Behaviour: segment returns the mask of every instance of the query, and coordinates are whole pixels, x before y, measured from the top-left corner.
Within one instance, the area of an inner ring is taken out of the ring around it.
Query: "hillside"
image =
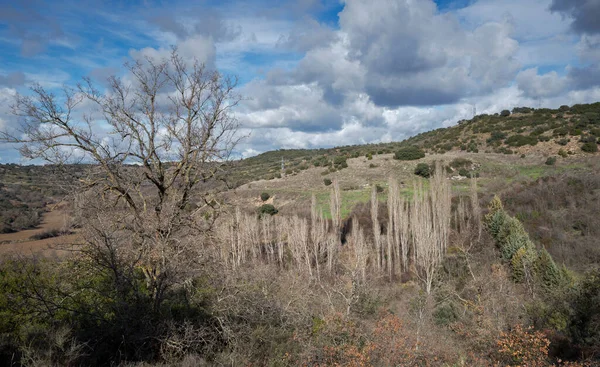
[[[521,154],[568,155],[583,155],[592,154],[598,150],[596,145],[600,143],[600,102],[592,104],[583,104],[571,106],[562,106],[558,109],[536,109],[525,107],[518,107],[500,114],[475,116],[473,119],[460,121],[454,126],[434,130],[417,135],[401,142],[336,147],[328,149],[270,151],[238,162],[233,172],[233,180],[236,185],[262,179],[272,179],[281,177],[281,162],[283,158],[285,167],[283,174],[292,175],[311,167],[328,167],[332,172],[343,167],[334,164],[334,159],[353,158],[393,153],[400,148],[412,145],[419,146],[427,152],[441,154],[460,151],[479,153]]]

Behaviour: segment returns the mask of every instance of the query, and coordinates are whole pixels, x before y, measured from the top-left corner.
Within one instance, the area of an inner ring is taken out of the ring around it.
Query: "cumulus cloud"
[[[244,127],[261,131],[249,140],[253,146],[279,146],[287,148],[299,148],[400,140],[425,130],[450,125],[460,119],[471,117],[473,107],[471,102],[459,102],[465,99],[479,98],[509,85],[519,70],[519,64],[514,57],[518,50],[518,43],[511,38],[512,24],[505,22],[486,22],[470,30],[462,28],[454,14],[440,14],[432,1],[394,1],[380,0],[368,3],[348,0],[340,15],[340,30],[333,31],[315,21],[303,21],[307,28],[299,33],[297,27],[280,39],[279,46],[308,50],[296,66],[290,70],[272,70],[262,79],[251,82],[241,92],[252,97],[250,101],[245,101],[238,115]],[[442,108],[430,106],[452,104]]]
[[[600,19],[600,1],[596,0],[553,0],[550,9],[555,12],[559,12],[564,15],[572,19],[571,27],[575,32],[579,33],[596,34],[600,33],[600,22],[597,20]]]
[[[212,38],[199,35],[194,36],[181,41],[174,45],[177,49],[180,56],[186,61],[192,62],[195,60],[206,65],[210,68],[214,68],[216,55],[216,50],[214,42]],[[130,49],[130,55],[133,59],[140,60],[147,58],[158,60],[169,58],[171,54],[171,47],[161,47],[157,48],[147,47],[140,50]]]
[[[452,14],[440,14],[432,1],[386,1],[366,2],[349,0],[340,15],[341,31],[347,33],[350,47],[349,54],[350,59],[359,61],[366,71],[365,88],[375,103],[386,106],[415,105],[433,105],[453,103],[470,95],[485,94],[493,89],[507,85],[514,77],[520,66],[514,57],[518,49],[518,43],[510,37],[512,26],[507,23],[486,23],[471,31],[464,30]]]
[[[526,96],[534,98],[547,97],[552,97],[564,92],[567,83],[567,79],[558,75],[555,71],[550,72],[543,75],[538,75],[538,68],[532,68],[520,72],[516,78],[517,83],[520,89],[524,92]]]

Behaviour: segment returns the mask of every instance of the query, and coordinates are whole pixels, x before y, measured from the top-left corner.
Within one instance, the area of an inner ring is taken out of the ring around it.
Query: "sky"
[[[234,112],[246,137],[236,148],[237,157],[246,157],[276,149],[313,148],[395,141],[399,141],[421,132],[452,125],[477,113],[494,113],[517,106],[552,107],[600,101],[600,0],[294,0],[290,1],[260,0],[239,1],[83,0],[44,1],[40,0],[0,0],[0,129],[11,131],[19,124],[9,109],[16,93],[26,94],[34,82],[51,90],[75,84],[83,77],[90,77],[102,84],[110,75],[122,75],[124,62],[144,56],[164,57],[174,45],[184,58],[196,58],[223,73],[239,77],[238,93],[245,98]],[[0,163],[24,163],[15,147],[0,143]]]

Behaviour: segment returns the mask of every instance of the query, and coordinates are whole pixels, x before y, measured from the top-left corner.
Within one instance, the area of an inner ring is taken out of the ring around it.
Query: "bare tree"
[[[39,85],[33,86],[30,95],[18,95],[12,111],[21,119],[18,133],[0,132],[0,141],[19,143],[22,156],[61,165],[77,162],[90,163],[90,169],[85,176],[79,178],[79,192],[86,192],[85,199],[79,201],[82,216],[88,220],[85,252],[99,268],[115,271],[115,279],[123,276],[119,262],[126,258],[130,266],[143,270],[156,308],[160,305],[166,290],[176,282],[183,269],[192,266],[197,257],[194,252],[200,244],[198,234],[210,228],[218,205],[209,192],[198,188],[217,178],[237,141],[238,124],[232,112],[240,98],[233,92],[237,82],[197,62],[189,63],[182,59],[174,48],[168,59],[158,60],[147,58],[126,65],[127,75],[122,78],[111,76],[107,90],[102,90],[87,78],[75,88],[65,87],[59,96]],[[200,209],[188,210],[192,201],[201,202]],[[92,211],[89,205],[92,201],[96,203]]]

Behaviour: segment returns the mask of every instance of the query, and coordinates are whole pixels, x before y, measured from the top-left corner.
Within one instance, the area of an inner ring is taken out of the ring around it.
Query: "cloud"
[[[335,41],[338,36],[333,29],[320,23],[314,19],[310,18],[304,18],[303,20],[295,24],[294,28],[286,35],[281,35],[278,44],[279,47],[291,49],[300,52],[306,52],[318,47],[326,47]]]
[[[226,41],[230,41],[236,38],[240,35],[241,31],[240,27],[229,24],[224,20],[220,12],[214,9],[196,6],[186,7],[185,12],[171,13],[161,8],[159,14],[152,14],[148,16],[148,21],[152,24],[158,26],[159,30],[174,34],[177,38],[182,40],[199,35],[206,37],[210,37],[217,42]]]
[[[558,12],[572,19],[571,27],[573,31],[578,33],[595,34],[600,34],[600,22],[597,20],[600,19],[600,1],[596,0],[553,0],[549,10],[554,12]]]
[[[0,86],[15,87],[21,86],[25,84],[26,78],[25,74],[23,72],[17,71],[16,72],[12,72],[5,75],[0,75]]]
[[[44,11],[45,9],[44,4],[36,0],[24,0],[22,1],[5,3],[0,14],[0,23],[6,26],[10,35],[20,42],[20,48],[21,56],[28,57],[36,56],[44,51],[51,42],[55,42],[61,39],[70,37],[64,32],[63,28],[57,18],[47,15]]]
[[[547,97],[554,97],[564,92],[568,82],[566,77],[561,77],[554,71],[542,75],[538,75],[538,67],[522,71],[517,75],[516,80],[519,88],[524,92],[526,96],[534,98]]]
[[[190,62],[197,61],[206,65],[210,68],[214,68],[215,64],[216,50],[214,42],[212,38],[199,35],[194,36],[181,41],[174,45],[177,49],[179,54],[185,61]],[[147,47],[140,50],[130,49],[130,55],[133,59],[140,60],[147,58],[158,60],[166,59],[170,57],[171,53],[171,47],[165,47],[167,46],[157,48]]]
[[[349,60],[358,60],[366,71],[365,89],[376,104],[385,106],[420,105],[433,105],[453,103],[471,95],[485,94],[496,88],[507,85],[515,76],[520,66],[514,57],[518,49],[518,43],[510,37],[511,25],[507,23],[486,23],[471,31],[464,30],[453,15],[439,13],[433,1],[389,1],[383,0],[367,3],[353,0],[349,0],[340,15],[340,30],[346,33],[349,41]]]

